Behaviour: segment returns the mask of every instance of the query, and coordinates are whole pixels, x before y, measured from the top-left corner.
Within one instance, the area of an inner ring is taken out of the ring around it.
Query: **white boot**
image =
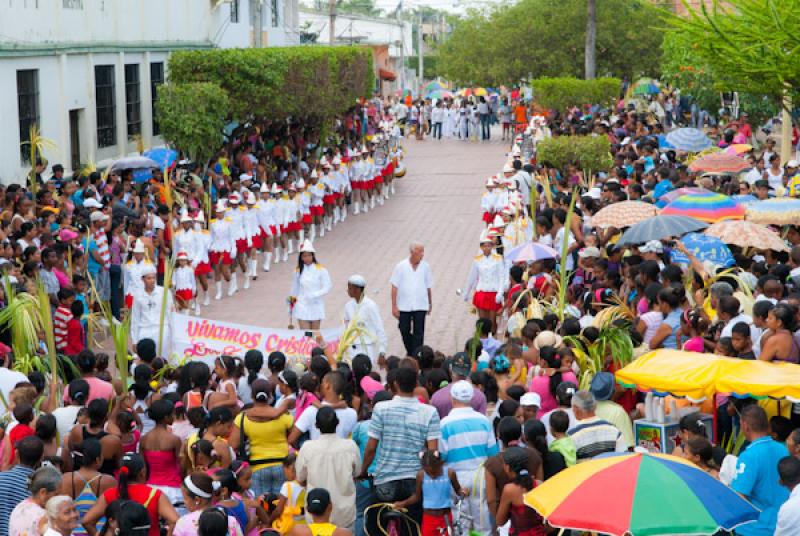
[[[283,262],[287,262],[288,260],[288,255],[287,251],[284,250],[283,258],[282,260]]]
[[[200,305],[198,301],[196,299],[195,301],[194,310],[194,314],[195,316],[199,316],[200,314]]]
[[[257,258],[253,258],[255,259],[250,259],[249,264],[250,262],[250,275],[254,280],[258,278],[257,266],[258,262]]]
[[[325,225],[324,217],[323,216],[323,221],[320,225],[320,232],[319,236],[322,237],[326,236],[325,235],[326,228]]]
[[[312,223],[310,227],[310,240],[313,242],[315,240],[316,236],[316,224]]]
[[[250,288],[250,276],[249,267],[247,273],[244,274],[244,278],[245,280],[243,286],[245,290]]]
[[[346,203],[342,208],[341,206],[341,215],[342,213],[341,219],[343,223],[347,218],[348,212],[348,211]]]
[[[228,290],[227,294],[228,296],[232,296],[236,293],[238,289],[237,280],[237,275],[235,272],[231,274],[231,279],[228,286]]]
[[[393,196],[395,193],[395,186],[393,182],[392,183],[390,187],[391,193]]]
[[[374,210],[375,204],[376,196],[372,196],[371,199],[371,208],[373,208]]]
[[[291,254],[294,252],[293,241],[291,238],[288,238],[287,241],[287,246],[285,254],[286,253]]]
[[[363,202],[363,211],[364,213],[368,213],[369,211],[369,203],[367,202]]]
[[[204,293],[203,306],[209,306],[210,302],[209,294],[207,290]]]
[[[270,267],[272,255],[272,252],[265,252],[264,255],[264,261],[262,267],[265,272],[269,272],[270,271]]]
[[[354,205],[353,215],[358,215],[359,213],[359,208],[360,204],[357,200],[356,202],[355,200]]]
[[[383,193],[381,193],[380,195],[379,193],[378,200],[379,204],[382,206],[384,205],[384,201],[385,199]]]
[[[340,215],[340,207],[335,205],[334,210],[333,224],[337,224],[340,220],[341,216]]]
[[[302,244],[304,242],[305,236],[305,229],[301,229],[299,232],[298,244]]]
[[[216,289],[215,300],[220,300],[222,297],[222,281],[217,281],[216,284]]]

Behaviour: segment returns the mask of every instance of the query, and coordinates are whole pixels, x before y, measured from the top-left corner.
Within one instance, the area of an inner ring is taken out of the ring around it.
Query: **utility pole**
[[[335,28],[336,10],[336,6],[337,0],[328,0],[329,12],[329,43],[331,46],[335,44]]]
[[[423,16],[420,10],[419,16],[418,39],[418,76],[420,88],[424,79],[424,71],[423,32]]]
[[[253,29],[254,31],[254,48],[260,48],[263,46],[262,38],[263,28],[263,0],[254,0],[254,11]]]

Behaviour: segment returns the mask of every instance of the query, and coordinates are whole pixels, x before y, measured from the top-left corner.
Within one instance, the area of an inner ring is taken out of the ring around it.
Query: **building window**
[[[116,145],[116,114],[115,91],[115,73],[113,65],[97,65],[95,68],[95,88],[97,127],[97,139],[99,148],[109,147]]]
[[[17,73],[17,85],[20,145],[21,159],[23,164],[30,162],[30,146],[21,144],[30,140],[30,128],[35,124],[39,124],[39,111],[38,100],[39,96],[38,85],[38,70],[19,70]]]
[[[129,137],[139,134],[141,134],[141,118],[140,95],[139,64],[127,64],[125,67],[125,86],[126,102],[127,132]]]
[[[279,23],[278,0],[271,0],[271,5],[272,27],[278,27]]]
[[[157,120],[156,104],[158,100],[158,87],[164,83],[164,62],[154,62],[150,64],[151,101],[151,105],[153,121],[152,122],[153,125],[152,132],[154,136],[160,134],[160,126]]]
[[[231,0],[230,7],[230,23],[239,23],[239,0]]]

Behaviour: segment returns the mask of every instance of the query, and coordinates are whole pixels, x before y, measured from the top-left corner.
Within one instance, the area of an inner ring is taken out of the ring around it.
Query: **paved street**
[[[352,273],[361,273],[368,281],[367,291],[380,307],[389,340],[388,354],[402,355],[403,347],[395,319],[391,315],[390,278],[394,265],[408,254],[408,243],[417,240],[426,244],[425,258],[431,265],[434,278],[433,311],[426,324],[426,343],[445,352],[457,351],[471,335],[473,323],[468,306],[455,291],[464,285],[472,257],[478,253],[477,241],[482,228],[479,205],[486,177],[499,171],[504,161],[505,143],[498,140],[486,143],[427,139],[422,142],[405,140],[407,175],[396,181],[396,194],[384,205],[365,215],[351,216],[331,233],[316,241],[317,258],[330,272],[334,287],[325,300],[327,317],[322,327],[341,323],[343,306],[346,301],[346,280]],[[291,286],[291,276],[297,261],[296,252],[288,262],[274,266],[269,274],[259,272],[259,279],[248,290],[212,303],[201,316],[245,324],[285,328],[288,322],[285,300]]]

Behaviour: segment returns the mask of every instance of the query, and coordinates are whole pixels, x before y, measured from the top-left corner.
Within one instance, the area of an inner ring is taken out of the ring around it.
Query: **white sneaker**
[[[237,276],[234,272],[231,276],[231,279],[229,283],[227,295],[232,296],[236,293],[238,289],[237,280]]]
[[[222,297],[222,282],[220,282],[222,281],[216,282],[216,289],[215,300],[220,300]]]

